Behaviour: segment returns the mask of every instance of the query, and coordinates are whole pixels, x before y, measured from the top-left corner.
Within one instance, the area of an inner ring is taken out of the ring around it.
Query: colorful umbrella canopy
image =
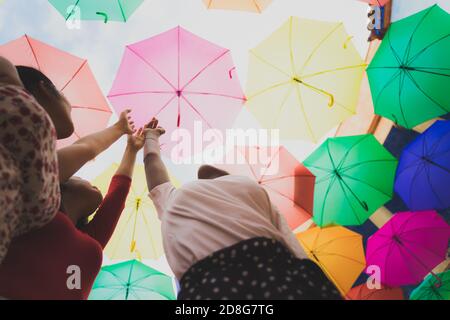
[[[246,11],[260,13],[267,7],[268,7],[273,0],[202,0],[208,9],[218,9],[231,10]]]
[[[152,202],[149,198],[145,175],[145,170],[143,165],[137,165],[134,171],[131,189],[126,201],[125,208],[121,216],[111,239],[105,249],[105,254],[111,259],[159,259],[164,253],[162,244],[161,225],[158,216]],[[118,168],[118,164],[113,164],[104,172],[91,182],[101,190],[103,194],[106,194],[112,177]]]
[[[94,283],[91,293],[88,300],[175,300],[176,298],[173,285],[172,278],[146,265],[135,260],[132,260],[120,263],[103,267],[102,268]]]
[[[48,0],[60,13],[68,21],[72,16],[76,15],[76,8],[79,8],[80,19],[85,20],[100,20],[106,23],[109,21],[115,21],[126,22],[129,18],[142,3],[145,0],[94,0],[96,1],[88,0]]]
[[[234,150],[234,159],[233,164],[224,164],[216,166],[232,174],[246,176],[258,182],[267,191],[272,202],[285,217],[291,229],[295,229],[312,217],[315,176],[307,169],[287,150],[283,147],[236,147]]]
[[[443,273],[440,273],[435,276],[429,274],[425,279],[417,288],[413,290],[410,296],[410,300],[450,300],[450,270]]]
[[[58,146],[62,147],[72,143],[81,137],[103,129],[107,126],[111,115],[111,111],[105,98],[95,79],[87,61],[48,45],[26,35],[0,47],[0,55],[5,57],[16,65],[20,65],[32,67],[38,69],[51,79],[55,85],[66,97],[70,102],[72,106],[72,117],[75,127],[75,131],[73,135],[66,139],[59,141]]]
[[[362,236],[346,228],[338,226],[332,227],[322,228],[316,227],[297,234],[297,238],[311,260],[318,264],[327,276],[337,287],[344,297],[365,268],[365,260]]]
[[[320,226],[335,224],[344,225],[362,225],[375,211],[392,197],[394,179],[397,161],[372,135],[354,136],[331,138],[326,141],[312,154],[303,163],[316,177],[314,204],[314,222]]]
[[[291,17],[283,26],[250,52],[249,72],[247,86],[248,108],[264,128],[279,129],[281,138],[290,139],[304,139],[316,142],[334,127],[355,113],[365,65],[353,44],[342,23],[326,22]]]
[[[173,157],[172,148],[178,144],[175,140],[181,136],[181,131],[193,132],[197,123],[205,129],[211,129],[224,130],[232,125],[236,117],[241,110],[245,99],[232,59],[230,51],[202,39],[180,27],[169,31],[138,43],[127,46],[119,71],[108,97],[116,111],[120,112],[131,107],[132,111],[131,115],[137,127],[144,125],[154,116],[158,118],[161,125],[167,130],[167,134],[161,138],[162,152]],[[184,157],[192,155],[187,151],[183,150],[174,156]],[[174,139],[170,139],[174,131],[178,132]]]
[[[432,126],[419,136],[404,149],[400,159],[395,182],[394,189],[400,196],[407,205],[409,209],[414,210],[443,209],[450,207],[450,188],[448,187],[450,179],[450,121],[437,121]]]
[[[346,296],[346,300],[404,300],[404,294],[402,288],[391,288],[383,286],[379,289],[369,289],[365,283],[351,289]]]
[[[390,27],[382,43],[367,70],[369,78],[374,106],[376,113],[387,118],[404,127],[411,128],[428,120],[450,112],[450,97],[447,93],[450,83],[450,61],[448,57],[450,50],[450,15],[438,6],[436,5],[425,10],[394,23]]]
[[[428,273],[440,263],[446,259],[447,253],[448,243],[450,239],[450,226],[434,211],[424,211],[420,212],[405,212],[396,214],[381,228],[373,235],[369,238],[367,246],[367,266],[379,266],[381,275],[381,283],[388,286],[395,287],[420,283]]]

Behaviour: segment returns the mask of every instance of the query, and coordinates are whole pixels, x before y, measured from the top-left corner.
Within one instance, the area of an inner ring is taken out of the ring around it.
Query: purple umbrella
[[[372,236],[368,240],[366,259],[368,269],[366,270],[367,274],[370,266],[377,266],[380,268],[382,284],[393,287],[416,284],[422,281],[427,274],[440,263],[446,259],[448,244],[450,237],[450,227],[443,218],[434,211],[424,211],[420,212],[408,212],[398,213]]]
[[[395,190],[407,205],[410,210],[414,210],[445,209],[450,207],[450,190],[449,186],[450,178],[450,121],[438,121],[405,148],[402,154],[398,165],[395,183]]]

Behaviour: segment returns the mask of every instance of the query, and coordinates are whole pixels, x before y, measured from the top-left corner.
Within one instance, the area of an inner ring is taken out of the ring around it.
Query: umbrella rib
[[[387,89],[401,73],[401,70],[398,70],[385,84],[381,89],[377,95],[376,99],[374,99],[374,102],[375,106],[378,105],[378,101],[380,100],[381,96],[385,89]]]
[[[209,123],[203,116],[195,107],[186,97],[182,96],[181,96],[195,113],[205,122],[210,129],[213,129],[212,125],[210,124]]]
[[[432,192],[440,204],[444,207],[445,207],[445,203],[444,203],[439,195],[436,191],[431,180],[430,173],[430,167],[426,165],[425,168],[425,172],[427,179],[429,185]],[[448,172],[449,174],[450,172],[450,171]]]
[[[346,151],[342,158],[337,167],[335,165],[333,161],[333,166],[334,168],[339,170],[343,168],[342,167],[347,159],[349,155],[353,150],[356,146],[363,142],[364,140],[369,138],[371,136],[369,135],[364,135],[361,137],[347,150]],[[330,158],[331,160],[331,154],[328,147],[328,149]]]
[[[279,155],[281,148],[277,148],[275,153],[271,158],[269,163],[265,168],[263,173],[261,174],[260,179],[261,181],[265,176],[266,174],[269,169],[269,168],[272,164],[273,161],[275,157]]]
[[[25,38],[29,46],[34,59],[36,63],[39,70],[41,70],[41,67],[39,61],[38,61],[36,53],[34,49],[28,36],[29,35],[25,35]]]
[[[393,47],[391,40],[390,33],[389,31],[386,37],[387,37],[387,40],[390,48],[393,55],[397,61],[399,65],[403,65],[402,64],[401,60],[399,56]]]
[[[449,37],[450,37],[450,34],[448,34],[434,41],[430,44],[421,49],[415,56],[411,57],[409,61],[406,63],[409,65],[412,63],[422,54],[437,43]]]
[[[299,101],[300,107],[303,114],[304,118],[306,124],[311,138],[315,141],[317,140],[313,131],[310,123],[309,122],[308,117],[306,113],[301,95],[300,90],[298,86],[295,86],[296,94],[297,92],[297,97]]]
[[[358,215],[356,209],[355,209],[350,201],[345,188],[344,189],[344,185],[350,192],[353,196],[358,202],[360,206],[364,208],[363,201],[362,202],[359,198],[349,186],[342,180],[344,179],[338,179],[341,189],[344,193],[344,197],[348,205],[349,205],[352,210],[352,212],[357,221],[360,226],[363,222]]]
[[[333,173],[333,170],[328,169],[326,168],[315,166],[316,165],[305,164],[305,166],[309,167],[307,168],[312,168],[316,169],[329,173]]]
[[[100,108],[95,107],[91,107],[77,106],[71,105],[72,109],[83,109],[95,111],[107,113],[113,113],[109,110],[105,110]]]
[[[404,64],[409,58],[410,51],[412,43],[413,38],[418,29],[431,11],[431,9],[434,7],[431,7],[423,16],[417,24],[410,36],[407,46],[406,51],[405,49],[405,54],[402,60]]]
[[[231,51],[228,50],[224,50],[220,55],[215,58],[205,66],[196,74],[195,74],[193,78],[186,83],[180,90],[182,91],[185,89],[193,82],[206,70],[212,65],[218,61]]]
[[[256,58],[261,61],[261,62],[265,64],[286,76],[290,79],[289,82],[291,82],[292,76],[284,71],[280,68],[279,68],[273,64],[272,64],[258,55],[252,50],[251,49],[250,54],[251,54]]]
[[[343,258],[350,261],[354,262],[363,266],[365,266],[365,263],[363,263],[360,261],[356,259],[351,258],[341,254],[328,252],[320,252],[320,255],[323,256],[335,256]]]
[[[310,175],[297,175],[296,174],[292,175],[280,176],[279,177],[267,179],[263,179],[262,182],[263,183],[271,182],[280,180],[288,178],[306,177],[310,177]]]
[[[400,111],[400,113],[402,117],[406,127],[408,127],[408,121],[407,121],[403,106],[401,96],[402,98],[402,95],[404,84],[405,75],[401,73],[399,81],[398,99],[398,104]]]
[[[408,240],[406,240],[403,238],[402,237],[402,241],[413,245],[414,246],[419,247],[419,246],[423,249],[431,253],[437,257],[441,259],[443,257],[437,253],[433,251],[429,248],[424,246],[422,243]],[[437,228],[432,228],[435,229],[439,229]],[[405,233],[404,231],[403,234]],[[448,229],[447,227],[446,229]],[[444,258],[443,260],[445,260]]]
[[[344,174],[341,175],[344,176],[347,178],[358,182],[364,184],[389,198],[393,197],[391,196],[393,195],[389,195],[368,183],[360,179]]]
[[[305,61],[302,67],[301,66],[300,74],[302,74],[304,70],[312,58],[322,45],[322,44],[326,42],[331,35],[333,35],[339,28],[343,26],[343,24],[342,23],[338,23],[325,37],[321,40],[311,52],[307,59]]]
[[[301,78],[304,79],[311,78],[309,77],[314,77],[318,75],[322,75],[323,74],[336,72],[346,70],[359,68],[368,66],[366,65],[368,64],[361,64],[357,65],[343,67],[339,67],[339,68],[325,70],[310,74],[302,76]]]
[[[415,79],[409,71],[406,71],[406,73],[410,79],[414,84],[419,91],[426,97],[443,111],[446,112],[450,111],[448,110],[443,106],[436,101],[429,95],[420,87]]]
[[[129,92],[116,94],[112,94],[108,95],[108,98],[111,98],[125,96],[133,95],[146,94],[174,94],[174,92],[172,91],[137,91],[135,92]]]
[[[371,163],[388,162],[395,162],[398,160],[394,159],[380,159],[378,160],[370,160],[361,162],[351,165],[344,167],[340,169],[340,172],[345,172],[345,171],[353,169],[358,166],[367,164]]]
[[[265,185],[264,187],[281,196],[292,202],[297,205],[297,203],[292,199],[288,196],[275,189],[270,186]]]
[[[400,254],[404,257],[403,251],[402,249],[417,262],[420,267],[428,273],[430,272],[429,268],[418,258],[412,253],[411,254],[410,250],[403,245],[396,245],[399,249]],[[409,264],[405,264],[413,277],[415,276],[410,268]]]
[[[415,68],[413,69],[411,69],[408,71],[419,72],[435,75],[446,77],[450,77],[450,74],[441,73],[437,72],[428,71]]]
[[[153,233],[151,231],[150,225],[145,214],[143,212],[142,214],[143,220],[145,225],[150,232],[147,233],[150,239],[150,243],[152,247],[152,249],[154,253],[155,257],[159,254],[157,254],[157,249],[155,245],[154,240]]]
[[[290,87],[283,98],[281,104],[278,109],[277,116],[273,118],[273,123],[275,127],[279,120],[281,116],[282,110],[283,110],[285,105],[287,101],[291,95],[293,90],[293,88],[291,85]]]
[[[203,95],[209,95],[228,98],[239,100],[241,100],[245,101],[245,99],[244,97],[240,97],[223,94],[219,93],[203,92],[184,91],[183,91],[183,94]]]
[[[65,17],[65,20],[68,21],[68,20],[72,15],[74,12],[75,8],[77,8],[80,1],[81,0],[77,0],[73,6],[72,5],[72,9],[71,12],[67,15],[69,16]]]
[[[331,188],[337,179],[338,178],[334,175],[329,184],[325,193],[325,195],[322,203],[322,207],[320,213],[320,225],[324,224],[323,223],[324,215],[324,211],[327,199],[330,192]]]
[[[168,107],[171,102],[175,99],[176,95],[173,95],[158,111],[155,115],[156,116],[160,114],[164,109]]]
[[[334,238],[321,244],[318,246],[316,246],[314,251],[318,253],[322,253],[322,251],[317,251],[331,243],[339,240],[353,238],[353,237],[357,238],[360,236],[356,235],[352,234],[352,235],[345,236],[337,238]]]
[[[291,83],[290,79],[289,81],[284,82],[280,83],[277,83],[266,88],[253,94],[248,97],[248,100],[252,99],[255,97],[260,95],[277,88],[280,87],[284,86]]]
[[[159,75],[161,79],[162,79],[173,88],[174,91],[177,91],[177,89],[165,76],[150,63],[146,60],[130,46],[127,46],[128,50],[129,50],[139,58],[142,62],[149,67]]]
[[[87,65],[87,60],[84,60],[83,62],[73,75],[68,81],[60,90],[61,92],[65,90],[65,89],[76,77],[83,68],[83,67]]]
[[[289,21],[289,51],[290,59],[292,74],[295,75],[296,73],[295,61],[294,56],[293,48],[292,44],[293,32],[293,17],[291,17]]]
[[[127,18],[124,12],[123,7],[121,1],[122,0],[117,0],[118,2],[119,7],[121,12],[122,17],[125,23],[126,21],[127,23]]]

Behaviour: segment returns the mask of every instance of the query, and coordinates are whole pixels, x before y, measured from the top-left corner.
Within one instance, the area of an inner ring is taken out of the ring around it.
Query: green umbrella
[[[376,113],[390,119],[399,125],[409,128],[414,127],[426,121],[450,112],[450,96],[448,92],[450,85],[450,15],[435,4],[434,6],[392,24],[377,52],[367,70]]]
[[[410,300],[450,300],[450,270],[436,275],[429,274],[425,279],[417,288],[413,290],[410,296]]]
[[[385,203],[392,198],[394,178],[397,164],[397,160],[371,135],[354,136],[331,138],[326,141],[310,156],[304,161],[304,165],[316,176],[313,217],[314,222],[321,227],[336,224],[346,226],[363,224],[372,213]]]
[[[88,300],[175,300],[175,294],[171,277],[151,268],[136,260],[132,260],[120,263],[103,267],[102,268],[94,283],[92,291]]]
[[[68,21],[70,17],[75,17],[79,12],[81,20],[101,20],[105,22],[114,21],[126,22],[128,19],[141,4],[145,0],[48,0],[61,14]]]

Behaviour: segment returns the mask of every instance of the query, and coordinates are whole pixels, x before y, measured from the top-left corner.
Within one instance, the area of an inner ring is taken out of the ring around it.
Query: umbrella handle
[[[431,274],[437,281],[434,285],[436,288],[440,288],[442,285],[442,281],[440,277],[438,276],[433,272],[431,272]]]
[[[315,91],[323,94],[329,97],[329,101],[328,105],[330,108],[333,107],[333,106],[335,102],[334,95],[326,91],[311,85],[302,81],[300,81],[300,83],[311,89]]]
[[[96,14],[103,17],[105,25],[107,23],[109,19],[107,14],[103,12],[96,12]]]

